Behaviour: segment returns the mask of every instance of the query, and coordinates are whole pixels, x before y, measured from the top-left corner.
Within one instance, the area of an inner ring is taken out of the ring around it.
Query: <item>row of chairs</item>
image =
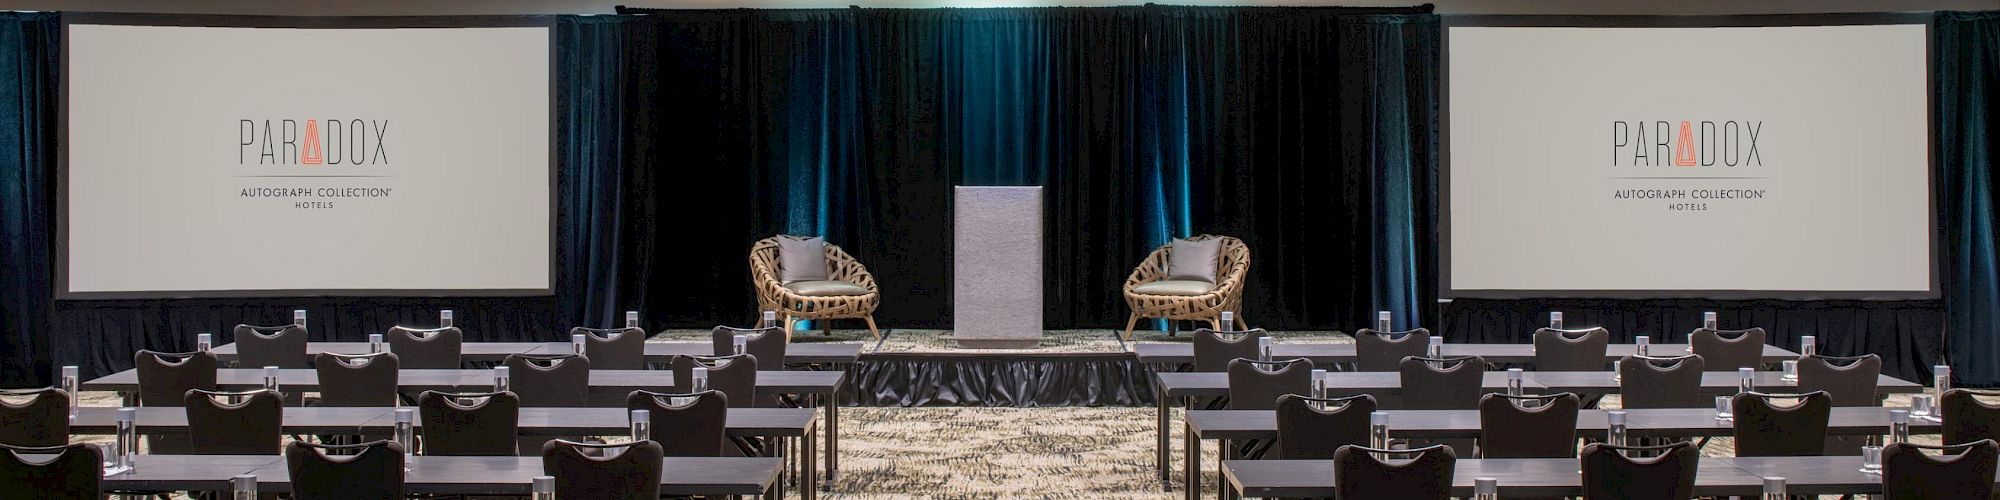
[[[1603,359],[1612,334],[1604,328],[1565,330],[1542,328],[1533,334],[1537,371],[1602,371],[1606,368]],[[1706,360],[1706,370],[1733,371],[1739,368],[1761,368],[1763,349],[1767,336],[1764,329],[1721,330],[1695,329],[1689,336],[1693,353]],[[1432,334],[1426,329],[1418,329],[1389,333],[1365,328],[1356,332],[1356,370],[1361,371],[1397,371],[1403,358],[1425,356]],[[1240,331],[1219,331],[1203,328],[1193,333],[1195,371],[1222,372],[1233,358],[1256,358],[1258,339],[1271,336],[1263,328]]]
[[[1659,446],[1618,446],[1598,443],[1585,446],[1578,456],[1584,500],[1691,500],[1700,458],[1697,445],[1683,441]],[[1990,438],[1960,445],[1932,446],[1893,442],[1882,449],[1882,486],[1888,500],[1987,499],[1993,495],[1996,464],[2000,464],[2000,445]],[[1456,454],[1448,444],[1412,449],[1384,449],[1346,444],[1333,451],[1336,499],[1448,499],[1453,485]],[[1394,460],[1382,458],[1389,456],[1402,457]]]
[[[234,329],[238,366],[253,367],[308,368],[308,333],[303,327],[296,325],[265,327],[238,324]],[[397,326],[388,329],[384,337],[390,351],[400,355],[403,369],[455,369],[460,367],[464,333],[456,327],[422,329]],[[585,352],[591,355],[597,369],[645,369],[644,347],[647,331],[635,327],[611,329],[577,327],[570,330],[571,336],[583,335]],[[786,343],[782,329],[777,327],[746,329],[718,326],[712,332],[713,353],[729,353],[733,348],[733,337],[740,335],[748,338],[747,352],[773,363],[766,369],[781,369]]]
[[[284,448],[292,500],[400,500],[405,498],[404,480],[406,457],[403,446],[387,439],[348,445],[330,445],[295,441]],[[616,500],[658,500],[663,463],[667,451],[657,442],[590,443],[552,439],[539,450],[545,474],[553,477],[556,497]],[[103,456],[96,446],[85,444],[33,447],[0,443],[0,494],[14,499],[91,500],[102,499]]]

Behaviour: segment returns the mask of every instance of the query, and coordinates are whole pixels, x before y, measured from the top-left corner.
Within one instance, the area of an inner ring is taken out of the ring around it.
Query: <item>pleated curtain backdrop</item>
[[[50,313],[54,288],[53,253],[56,201],[53,180],[56,174],[58,70],[61,43],[59,16],[48,13],[0,12],[0,383],[8,386],[39,385],[53,379],[52,352],[57,341],[48,334],[54,329]]]
[[[1939,189],[1939,226],[1943,229],[1941,273],[1945,290],[1944,310],[1948,313],[1948,340],[1955,377],[1962,384],[1985,386],[2000,385],[2000,331],[2000,239],[2000,231],[1996,231],[1994,193],[2000,182],[1996,177],[1995,134],[2000,132],[2000,85],[2000,12],[1939,12],[1932,27],[1935,139],[1933,156],[1941,171]]]

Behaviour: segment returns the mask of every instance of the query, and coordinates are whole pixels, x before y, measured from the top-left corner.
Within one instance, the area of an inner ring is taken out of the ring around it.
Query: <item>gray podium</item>
[[[960,186],[955,188],[954,270],[954,337],[958,346],[965,348],[1028,348],[1038,346],[1043,334],[1042,229],[1042,187],[980,187]]]

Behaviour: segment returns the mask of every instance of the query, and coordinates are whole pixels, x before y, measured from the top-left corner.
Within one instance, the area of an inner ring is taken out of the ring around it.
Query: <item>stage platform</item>
[[[957,347],[949,330],[915,329],[884,330],[884,338],[878,342],[865,330],[836,329],[828,336],[817,330],[794,332],[794,344],[833,342],[858,343],[863,346],[856,366],[851,367],[842,399],[850,406],[975,406],[998,407],[1096,406],[1153,406],[1154,385],[1150,367],[1140,363],[1132,350],[1137,343],[1190,343],[1187,331],[1171,336],[1162,331],[1136,331],[1129,342],[1119,339],[1119,329],[1047,330],[1039,346],[1025,349],[969,349]],[[1283,331],[1270,333],[1281,344],[1320,343],[1352,343],[1351,336],[1337,331]],[[654,342],[709,341],[709,330],[665,330],[648,340]]]

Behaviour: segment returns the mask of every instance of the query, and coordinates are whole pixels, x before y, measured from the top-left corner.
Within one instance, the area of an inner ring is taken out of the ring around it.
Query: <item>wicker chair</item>
[[[866,288],[866,293],[858,295],[820,296],[801,295],[786,287],[778,278],[778,244],[776,236],[759,240],[752,245],[750,260],[753,285],[756,289],[760,310],[777,311],[788,340],[791,336],[795,320],[826,320],[850,318],[864,319],[872,335],[880,341],[881,335],[872,316],[878,305],[880,295],[873,277],[864,266],[836,245],[828,243],[824,246],[828,267],[828,280],[848,282]],[[830,332],[830,324],[825,328]]]
[[[1143,318],[1207,321],[1212,329],[1221,330],[1226,328],[1219,321],[1220,313],[1226,311],[1235,312],[1233,329],[1246,329],[1247,325],[1240,311],[1242,292],[1250,260],[1248,248],[1240,239],[1226,236],[1200,235],[1188,239],[1193,240],[1222,239],[1222,245],[1217,273],[1218,281],[1209,292],[1198,295],[1161,295],[1134,293],[1135,286],[1163,280],[1168,276],[1169,251],[1172,245],[1163,246],[1152,252],[1127,279],[1123,287],[1123,294],[1132,311],[1123,337],[1129,341],[1138,321]]]

